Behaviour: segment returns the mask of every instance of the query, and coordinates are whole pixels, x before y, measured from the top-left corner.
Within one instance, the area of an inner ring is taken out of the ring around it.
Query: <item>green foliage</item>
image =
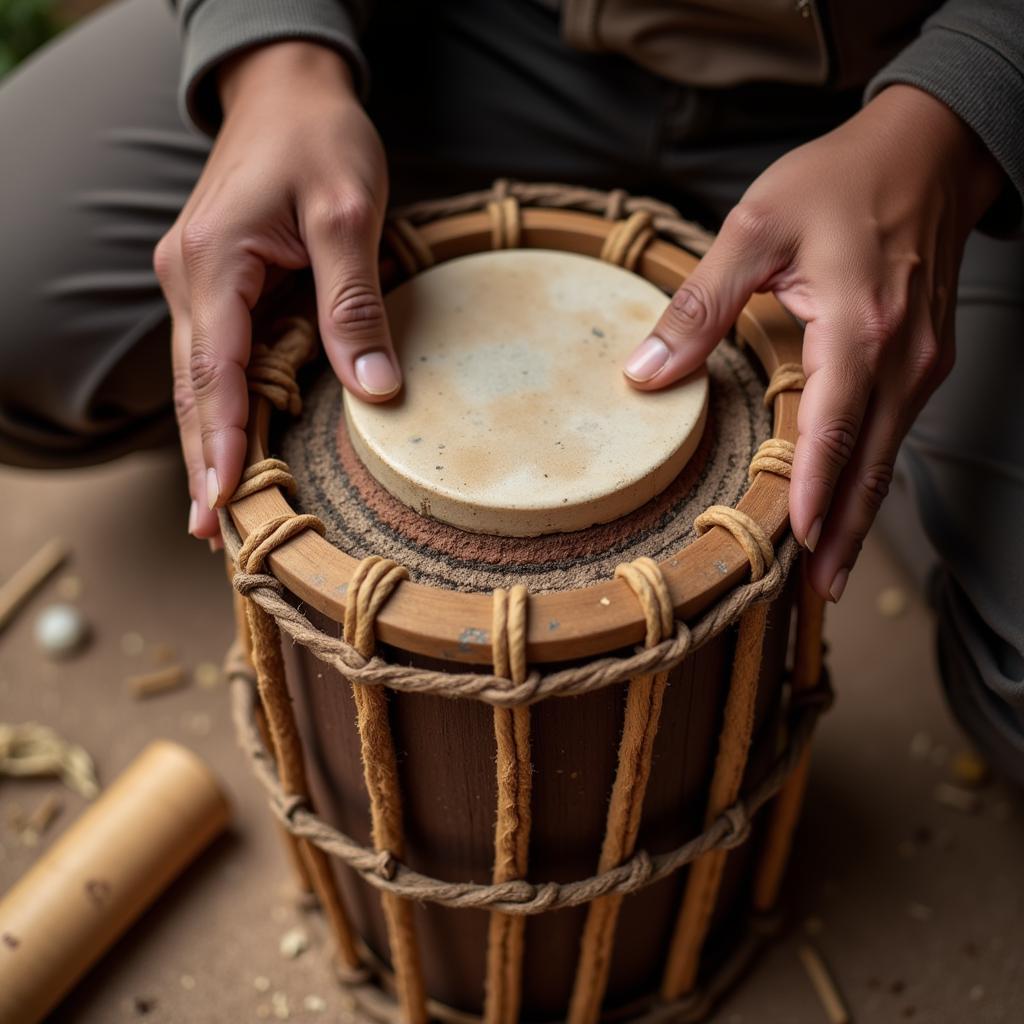
[[[0,76],[4,75],[14,67],[25,57],[57,33],[61,27],[54,13],[54,0],[0,0]]]

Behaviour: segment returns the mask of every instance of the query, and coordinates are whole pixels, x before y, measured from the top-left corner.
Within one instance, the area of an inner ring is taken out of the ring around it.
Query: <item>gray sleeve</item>
[[[924,23],[920,35],[869,82],[865,99],[871,99],[889,84],[902,83],[916,86],[940,99],[969,125],[1003,168],[1010,185],[982,223],[983,230],[1002,235],[1021,233],[1024,207],[1024,5],[1018,0],[948,0]]]
[[[202,132],[212,136],[218,129],[222,116],[215,85],[215,72],[220,63],[235,53],[253,46],[277,40],[297,39],[314,41],[333,48],[346,58],[360,93],[365,94],[368,78],[366,63],[357,43],[358,36],[367,15],[368,0],[170,0],[176,9],[183,45],[182,65],[179,92],[179,103],[183,116]]]

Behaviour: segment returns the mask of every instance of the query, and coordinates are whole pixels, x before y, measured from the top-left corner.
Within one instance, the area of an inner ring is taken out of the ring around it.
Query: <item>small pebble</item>
[[[89,627],[83,615],[75,606],[68,604],[53,604],[43,609],[36,620],[34,632],[37,646],[52,658],[63,658],[75,653],[83,646],[89,632]]]
[[[280,941],[279,948],[281,955],[291,959],[295,959],[308,949],[309,945],[308,933],[302,927],[295,927],[286,932]]]
[[[606,607],[610,605],[611,603],[610,599],[606,597],[602,597],[599,602],[601,605]]]
[[[183,974],[180,978],[180,984],[183,989],[191,991],[196,987],[196,982],[194,977],[188,974]]]
[[[896,586],[889,586],[880,591],[876,600],[876,608],[880,615],[887,618],[895,618],[904,614],[909,605],[909,599],[907,593],[903,588]]]
[[[303,1001],[303,1006],[306,1011],[317,1013],[323,1013],[327,1008],[327,1003],[323,998],[314,994],[306,996]]]
[[[256,976],[253,980],[253,984],[255,989],[260,992],[265,992],[269,991],[271,984],[270,980],[264,976]]]
[[[201,662],[196,667],[193,674],[195,680],[200,687],[209,689],[214,688],[220,684],[222,677],[221,668],[216,664],[212,662]]]
[[[985,988],[981,985],[974,985],[970,990],[968,994],[970,1001],[975,1002],[979,1002],[985,997]]]
[[[927,922],[931,920],[933,913],[931,908],[921,903],[913,902],[908,905],[908,915],[915,920],[923,922]]]
[[[932,748],[932,740],[929,734],[922,732],[917,732],[913,736],[910,742],[909,751],[911,756],[918,759],[924,759],[928,756]]]
[[[275,1018],[282,1020],[287,1020],[290,1016],[290,1012],[287,994],[282,991],[274,991],[271,997],[271,1004]]]
[[[988,765],[978,754],[970,750],[961,750],[954,755],[950,767],[951,780],[958,785],[970,788],[978,788],[985,785],[989,780],[990,774]]]
[[[75,601],[80,597],[84,588],[81,578],[75,575],[68,575],[61,578],[57,583],[56,589],[59,596],[66,601]]]
[[[123,654],[127,656],[137,656],[143,652],[145,645],[144,637],[137,632],[127,632],[121,636],[120,643],[120,648]]]

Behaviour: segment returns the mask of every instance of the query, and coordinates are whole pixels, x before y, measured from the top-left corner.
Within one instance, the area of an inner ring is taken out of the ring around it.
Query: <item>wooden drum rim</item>
[[[526,657],[531,665],[604,655],[644,640],[646,623],[634,595],[622,580],[612,579],[584,588],[531,595]],[[404,581],[375,619],[379,641],[411,652],[457,662],[491,666],[492,658],[490,639],[492,599],[489,593],[467,593]],[[690,620],[746,578],[751,566],[741,547],[724,529],[711,529],[660,563],[678,619]],[[299,599],[340,624],[344,619],[346,587],[359,561],[309,529],[274,551],[267,560],[273,575]],[[736,336],[756,355],[768,377],[783,363],[801,363],[802,329],[773,295],[757,294],[745,306],[736,322]],[[615,222],[597,215],[570,210],[523,207],[521,246],[569,251],[597,258]],[[492,218],[483,210],[446,217],[417,226],[437,262],[491,249]],[[788,528],[789,480],[772,473],[759,473],[736,507],[757,521],[776,545]],[[646,246],[636,268],[639,274],[671,295],[698,264],[697,257],[657,237]],[[227,505],[229,513],[242,538],[268,519],[294,513],[282,489],[272,486]],[[246,465],[267,457],[272,406],[265,398],[251,396]],[[782,391],[774,398],[773,437],[796,443],[799,392]],[[394,267],[382,263],[384,286],[394,283]]]

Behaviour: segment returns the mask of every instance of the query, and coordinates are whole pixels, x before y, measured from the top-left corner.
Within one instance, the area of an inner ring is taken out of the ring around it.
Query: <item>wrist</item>
[[[217,73],[217,90],[226,117],[241,100],[257,95],[269,93],[279,96],[292,90],[309,95],[319,90],[328,90],[356,99],[352,74],[344,58],[330,47],[307,41],[287,40],[272,42],[243,51],[226,60]]]
[[[999,197],[1005,177],[1001,167],[970,126],[946,104],[927,91],[905,84],[893,84],[882,91],[869,103],[864,112],[882,118],[908,160],[918,159],[926,173],[938,173],[951,178],[968,210],[972,226]]]

